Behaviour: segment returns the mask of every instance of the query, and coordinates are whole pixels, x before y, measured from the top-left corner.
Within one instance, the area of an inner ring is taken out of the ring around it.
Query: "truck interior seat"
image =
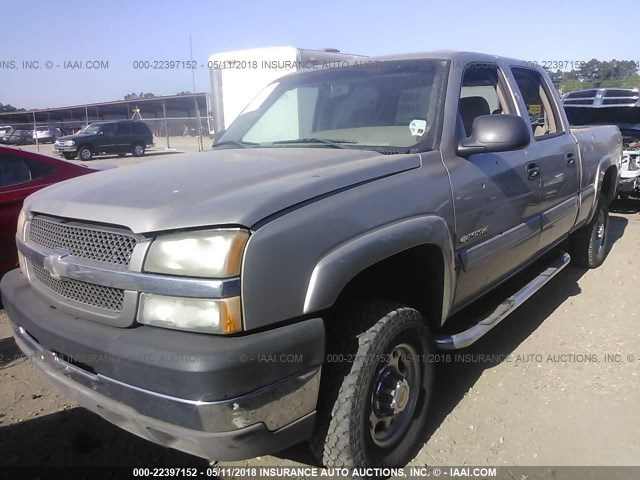
[[[540,137],[548,134],[549,132],[547,127],[545,126],[539,125],[533,127],[533,131],[534,137]]]
[[[542,84],[539,87],[539,94],[540,100],[542,104],[543,110],[543,125],[536,126],[534,129],[534,136],[537,137],[555,133],[558,131],[554,116],[547,113],[553,111],[552,106]]]
[[[478,96],[473,96],[471,97],[465,97],[460,99],[459,105],[459,109],[466,135],[470,135],[474,119],[479,116],[485,115],[489,115],[491,112],[488,102],[485,98]]]

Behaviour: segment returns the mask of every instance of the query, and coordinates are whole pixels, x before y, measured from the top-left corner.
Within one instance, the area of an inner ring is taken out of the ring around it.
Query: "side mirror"
[[[225,130],[220,130],[222,131],[215,132],[213,136],[213,143],[214,145],[219,142],[220,139],[225,132]]]
[[[526,147],[530,142],[530,130],[526,123],[520,116],[509,114],[498,114],[494,115],[486,115],[475,118],[473,122],[471,135],[460,143],[457,148],[458,155],[462,157],[466,157],[473,154],[482,153],[500,152],[520,149]]]
[[[101,131],[97,134],[100,135],[104,135],[104,133],[105,132]]]

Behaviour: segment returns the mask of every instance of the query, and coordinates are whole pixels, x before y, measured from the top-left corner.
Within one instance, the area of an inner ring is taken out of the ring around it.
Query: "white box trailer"
[[[211,79],[211,103],[210,107],[214,132],[225,131],[249,103],[267,84],[285,75],[300,70],[338,67],[347,62],[363,57],[359,55],[345,54],[335,49],[312,50],[286,46],[240,50],[217,53],[210,56],[208,63]]]

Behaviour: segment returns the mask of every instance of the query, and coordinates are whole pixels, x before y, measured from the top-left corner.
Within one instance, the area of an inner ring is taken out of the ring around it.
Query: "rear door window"
[[[131,135],[132,133],[132,128],[130,124],[124,123],[120,123],[122,124],[117,124],[117,129],[118,135]]]
[[[57,170],[54,166],[38,161],[30,159],[24,159],[31,172],[32,179],[36,179],[44,177],[49,175],[55,172]]]
[[[133,132],[136,134],[143,134],[141,135],[149,134],[150,132],[149,128],[143,123],[134,123],[133,126]]]

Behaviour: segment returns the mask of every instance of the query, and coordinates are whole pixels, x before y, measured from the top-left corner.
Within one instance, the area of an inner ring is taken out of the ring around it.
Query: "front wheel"
[[[62,153],[63,157],[67,160],[71,160],[75,158],[76,156],[76,154],[74,153]]]
[[[78,156],[80,160],[84,161],[88,161],[92,159],[93,155],[92,151],[91,150],[88,146],[82,146],[78,151]]]
[[[356,325],[354,335],[347,336],[346,344],[340,346],[328,355],[323,373],[322,388],[318,409],[318,424],[311,443],[318,460],[327,467],[364,466],[380,467],[403,466],[414,456],[422,445],[433,374],[433,364],[428,360],[432,347],[425,319],[414,309],[387,302],[368,302],[345,310],[334,323],[341,329],[346,325]],[[330,341],[345,337],[343,330],[330,337]]]
[[[601,266],[605,259],[607,254],[609,239],[609,212],[606,197],[600,193],[594,216],[590,222],[571,235],[570,239],[571,255],[573,263],[579,266],[592,269]]]

